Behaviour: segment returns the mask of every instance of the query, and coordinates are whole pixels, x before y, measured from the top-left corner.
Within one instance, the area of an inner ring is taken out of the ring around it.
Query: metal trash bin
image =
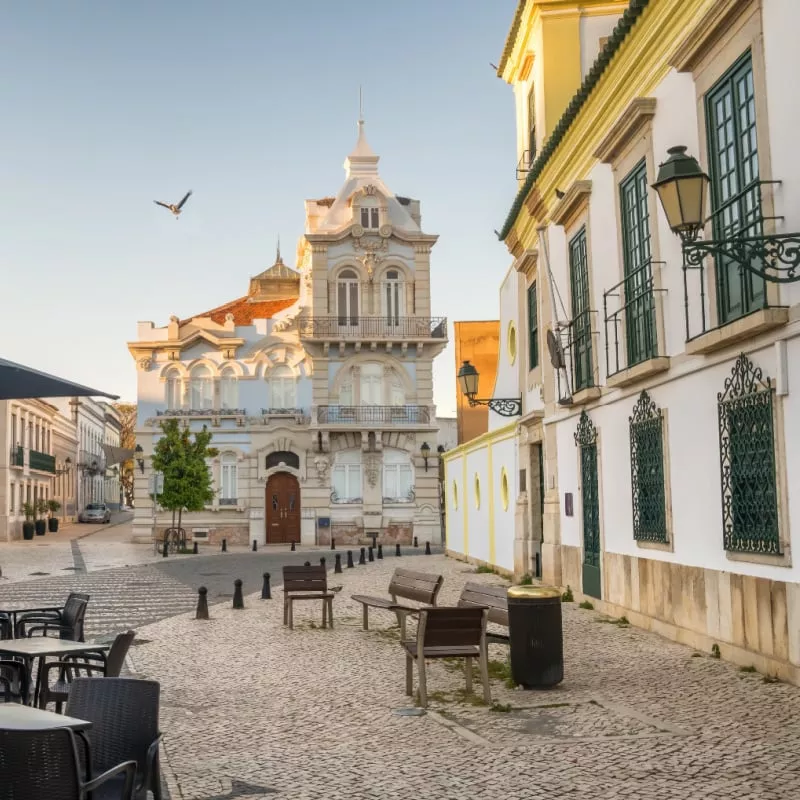
[[[508,607],[510,655],[512,677],[516,684],[528,688],[542,688],[555,686],[563,680],[563,643],[561,593],[555,587],[531,586],[514,586],[508,589],[507,597]]]

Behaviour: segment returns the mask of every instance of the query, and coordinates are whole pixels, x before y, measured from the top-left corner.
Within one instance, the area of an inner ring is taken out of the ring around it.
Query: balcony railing
[[[378,317],[351,315],[339,316],[316,316],[300,322],[300,335],[305,338],[320,339],[356,339],[363,338],[386,339],[430,339],[447,340],[447,319],[442,317],[433,318],[419,317]]]
[[[222,408],[220,409],[165,409],[156,411],[156,416],[161,417],[237,417],[246,415],[246,409],[237,409]]]
[[[32,469],[45,472],[54,473],[56,468],[55,457],[46,453],[30,449],[29,452],[29,468]]]
[[[219,498],[218,502],[220,506],[235,506],[239,503],[237,498]]]
[[[529,149],[524,151],[516,167],[516,179],[519,181],[525,179],[532,166],[535,159],[535,151]]]
[[[77,465],[80,470],[93,476],[104,473],[106,468],[105,460],[103,455],[86,451],[80,451]]]
[[[429,406],[413,405],[383,406],[371,405],[353,406],[329,405],[317,407],[316,419],[318,423],[341,425],[399,425],[428,424],[430,420],[430,410]]]
[[[656,325],[655,291],[653,276],[653,265],[662,263],[649,260],[633,271],[619,283],[604,292],[603,299],[605,334],[606,368],[608,377],[659,355],[659,347]]]
[[[10,466],[15,467],[24,467],[24,448],[21,446],[11,447],[10,456]]]

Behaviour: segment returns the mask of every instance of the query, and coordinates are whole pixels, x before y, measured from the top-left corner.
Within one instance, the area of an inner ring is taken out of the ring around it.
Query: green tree
[[[163,492],[159,497],[159,504],[172,512],[172,528],[176,527],[180,527],[183,511],[193,512],[203,510],[204,506],[211,502],[214,495],[206,460],[218,454],[218,450],[210,446],[212,435],[204,425],[202,431],[192,434],[175,419],[161,421],[162,436],[156,443],[152,460],[153,469],[164,474]]]

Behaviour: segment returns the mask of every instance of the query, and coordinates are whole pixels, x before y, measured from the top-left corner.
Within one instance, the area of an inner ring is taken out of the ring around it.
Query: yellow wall
[[[456,374],[464,360],[469,360],[479,372],[479,397],[491,397],[495,383],[499,350],[500,323],[496,320],[454,322]],[[488,407],[483,406],[470,407],[467,400],[456,386],[458,444],[462,444],[488,431]]]

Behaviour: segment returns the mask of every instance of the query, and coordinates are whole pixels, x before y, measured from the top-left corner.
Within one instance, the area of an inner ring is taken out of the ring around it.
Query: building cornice
[[[551,222],[566,228],[588,207],[592,186],[592,182],[588,180],[578,180],[573,183],[551,211]]]
[[[619,158],[635,137],[651,122],[655,114],[657,102],[655,98],[647,97],[634,98],[600,143],[594,154],[600,161],[613,165]]]

